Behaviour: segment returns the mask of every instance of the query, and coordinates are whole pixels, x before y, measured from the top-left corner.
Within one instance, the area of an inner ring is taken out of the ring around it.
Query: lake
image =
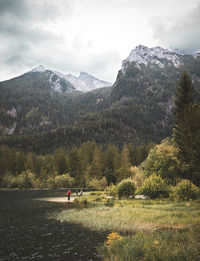
[[[101,233],[84,228],[80,225],[60,222],[50,218],[51,214],[66,209],[66,210],[73,207],[73,203],[65,203],[49,202],[41,199],[49,197],[66,196],[66,191],[60,190],[24,190],[14,191],[6,190],[0,192],[0,261],[6,260],[57,260],[78,261],[101,260],[96,248],[106,240],[106,233]]]

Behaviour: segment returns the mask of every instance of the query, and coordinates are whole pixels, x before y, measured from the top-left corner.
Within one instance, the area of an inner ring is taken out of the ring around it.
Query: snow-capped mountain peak
[[[49,81],[53,90],[56,92],[63,93],[69,93],[75,91],[75,87],[67,80],[65,75],[59,72],[51,71],[50,72]]]
[[[66,79],[65,75],[59,72],[54,71],[47,69],[42,65],[38,65],[30,71],[28,72],[31,73],[39,72],[42,73],[46,73],[46,75],[49,79],[50,86],[53,91],[56,92],[63,93],[67,93],[71,92],[75,90],[75,87]]]
[[[79,77],[79,79],[83,78],[82,79],[89,77],[91,77],[91,75],[86,72],[80,72]],[[92,77],[93,77],[93,76],[92,75]]]
[[[66,77],[72,84],[77,90],[85,92],[90,91],[95,89],[104,87],[108,87],[112,86],[112,83],[100,80],[101,79],[96,78],[93,76],[85,72],[80,72],[79,78],[71,74],[66,75]]]
[[[39,65],[37,66],[30,71],[32,72],[45,72],[46,70],[46,69],[43,65]]]
[[[180,57],[181,55],[177,52],[166,49],[163,48],[159,46],[151,48],[142,45],[138,45],[135,49],[133,49],[127,59],[125,59],[122,63],[122,68],[125,69],[128,62],[134,62],[139,66],[142,64],[146,65],[149,64],[153,65],[157,65],[161,68],[163,68],[168,64],[172,64],[176,67],[180,67],[182,64]]]
[[[57,92],[62,92],[66,93],[67,92],[71,92],[75,90],[78,90],[84,92],[90,91],[99,88],[112,86],[112,83],[100,80],[91,75],[86,72],[80,72],[79,77],[77,77],[71,74],[64,74],[60,72],[47,69],[42,65],[38,65],[38,66],[34,68],[30,71],[31,73],[36,72],[48,72],[49,77],[49,81],[53,90]]]

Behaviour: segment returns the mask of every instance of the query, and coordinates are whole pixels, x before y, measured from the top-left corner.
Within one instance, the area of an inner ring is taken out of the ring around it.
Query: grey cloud
[[[43,48],[48,49],[48,46],[56,46],[57,42],[61,42],[61,38],[51,33],[40,28],[33,26],[37,23],[43,23],[49,19],[53,20],[57,17],[63,12],[59,5],[51,1],[47,0],[36,1],[32,0],[0,0],[0,50],[4,50],[0,54],[1,58],[1,62],[3,62],[3,66],[7,66],[13,67],[20,64],[23,66],[30,63],[30,60],[34,61],[33,57],[39,56],[40,52],[38,49]],[[69,13],[71,11],[70,6],[66,0],[63,8],[67,8],[65,13]],[[63,2],[61,0],[59,3]]]
[[[87,70],[94,75],[97,76],[102,79],[113,82],[115,81],[117,74],[117,73],[121,66],[121,59],[118,53],[117,52],[109,51],[107,52],[100,54],[102,55],[97,55],[93,56],[90,60],[90,64],[87,65]],[[98,73],[102,72],[101,73],[101,74]]]
[[[10,0],[0,0],[0,15],[5,15],[9,14],[10,15],[23,16],[25,15],[27,11],[27,7],[24,0],[14,0],[16,1]]]
[[[55,3],[49,0],[47,1],[43,0],[39,1],[29,0],[0,0],[0,33],[5,35],[8,34],[15,36],[20,34],[27,30],[32,31],[32,26],[36,23],[43,23],[47,20],[53,21],[57,17],[62,14],[63,11],[59,4],[55,4]],[[71,11],[70,5],[69,5],[67,0],[63,8],[68,15]],[[37,28],[37,32],[40,33],[41,30]]]
[[[4,67],[8,71],[12,71],[17,73],[18,67],[21,74],[22,70],[27,70],[38,64],[42,64],[50,69],[56,69],[66,73],[70,73],[79,74],[80,71],[87,71],[106,80],[113,80],[115,75],[117,70],[116,65],[120,63],[120,58],[117,53],[109,52],[99,55],[94,55],[86,59],[82,57],[77,58],[73,52],[66,48],[62,48],[59,46],[62,41],[62,36],[55,35],[48,30],[44,31],[42,28],[34,27],[35,24],[43,24],[47,20],[53,20],[67,15],[68,17],[73,11],[73,6],[71,6],[69,1],[65,0],[54,1],[48,0],[42,0],[38,1],[34,0],[0,0],[0,47],[1,67]],[[110,72],[110,68],[113,68],[113,73]],[[77,39],[76,43],[78,46],[79,39]],[[89,48],[92,43],[88,42]],[[112,74],[113,79],[109,79]]]
[[[154,19],[152,22],[152,26],[154,33],[154,37],[162,44],[170,48],[175,49],[180,49],[188,53],[192,53],[199,52],[200,50],[200,36],[199,38],[200,32],[200,3],[194,10],[190,12],[185,16],[171,21],[167,20],[168,21],[158,18]]]

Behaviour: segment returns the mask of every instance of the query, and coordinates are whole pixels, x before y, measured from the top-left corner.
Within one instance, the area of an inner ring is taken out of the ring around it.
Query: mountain
[[[182,71],[186,70],[191,75],[197,90],[197,100],[200,100],[200,59],[198,55],[193,56],[170,50],[159,47],[149,48],[141,45],[133,49],[130,54],[122,63],[122,67],[119,71],[115,82],[113,86],[99,89],[88,92],[80,92],[76,91],[64,92],[53,91],[53,87],[49,84],[50,80],[55,74],[61,78],[57,73],[47,70],[40,65],[35,71],[5,82],[0,83],[0,98],[3,102],[0,108],[0,124],[2,127],[2,134],[16,134],[4,137],[0,140],[1,144],[7,144],[11,146],[32,150],[36,152],[45,153],[51,151],[60,146],[64,146],[68,147],[74,144],[78,145],[88,140],[94,140],[103,146],[106,144],[111,143],[121,146],[125,143],[131,143],[138,145],[142,143],[159,142],[164,138],[171,135],[172,127],[172,115],[174,95],[177,83]],[[86,74],[82,72],[78,78],[71,75],[65,76],[74,79],[83,79],[91,78]],[[71,85],[75,85],[71,79]]]
[[[145,97],[152,96],[158,96],[158,93],[160,93],[160,101],[163,102],[167,99],[170,103],[173,99],[174,89],[176,85],[181,73],[185,70],[192,76],[195,86],[199,89],[200,77],[200,60],[198,55],[187,55],[159,47],[150,48],[140,45],[131,51],[130,55],[122,62],[122,67],[117,76],[116,82],[114,84],[114,89],[112,95],[115,100],[118,100],[125,96],[132,97],[138,94],[138,92],[145,95]],[[165,97],[164,99],[163,94]]]
[[[61,126],[66,125],[73,124],[78,117],[87,113],[90,111],[94,111],[94,107],[98,107],[101,106],[102,97],[101,93],[104,92],[104,88],[88,93],[77,92],[70,82],[68,86],[60,76],[56,79],[55,74],[50,71],[38,71],[36,67],[33,72],[30,72],[10,80],[2,82],[0,82],[0,135],[22,134],[22,135],[41,132],[55,129]]]
[[[79,76],[80,77],[77,77],[71,74],[69,74],[65,76],[68,81],[71,82],[71,83],[76,89],[77,90],[85,92],[104,87],[108,87],[112,86],[112,83],[100,80],[89,74],[85,72],[81,72]]]
[[[51,73],[47,71],[36,71],[30,72],[10,80],[6,81],[0,83],[0,98],[1,102],[0,107],[0,133],[4,135],[16,133],[17,134],[23,134],[27,133],[53,129],[65,123],[67,117],[65,112],[66,110],[66,100],[64,92],[54,91],[54,85],[50,83],[50,79]],[[62,88],[66,87],[64,84]],[[74,89],[70,84],[69,86]]]
[[[48,70],[44,67],[45,66],[40,65],[30,71],[29,73],[34,72],[48,72],[49,76],[49,81],[53,90],[58,92],[67,93],[72,92],[76,90],[84,92],[91,91],[95,89],[112,86],[112,83],[100,80],[89,74],[85,72],[80,72],[79,78],[71,74],[64,74],[56,71]]]
[[[23,134],[35,133],[43,131],[51,130],[70,123],[72,124],[76,114],[82,114],[85,112],[85,106],[76,103],[75,99],[78,100],[81,94],[72,84],[67,78],[67,76],[59,72],[46,69],[44,66],[40,65],[27,72],[20,76],[4,82],[0,82],[0,98],[1,102],[0,107],[0,135]],[[98,87],[106,86],[106,82],[99,80],[92,76],[86,73],[80,73],[79,82],[75,85],[77,87],[79,83],[82,87],[79,86],[79,90],[94,89]],[[87,96],[82,93],[83,100]],[[90,101],[86,101],[90,109]],[[82,108],[81,109],[80,113],[78,107]]]
[[[175,51],[171,51],[167,49],[164,49],[158,46],[153,48],[149,48],[145,46],[140,45],[133,49],[127,59],[125,59],[122,63],[122,70],[126,70],[126,68],[131,62],[135,62],[139,68],[141,64],[148,65],[156,65],[160,68],[165,68],[167,64],[168,65],[174,65],[175,67],[179,67],[183,64],[181,60],[181,55]]]
[[[65,93],[69,93],[74,91],[77,89],[70,83],[72,82],[68,81],[64,74],[54,71],[48,70],[42,65],[40,65],[36,67],[29,72],[28,72],[29,74],[34,73],[40,73],[44,75],[44,78],[46,74],[48,77],[48,81],[51,88],[54,92]]]
[[[172,113],[175,90],[179,79],[182,72],[186,70],[192,76],[194,84],[197,90],[197,99],[199,99],[200,89],[200,59],[195,56],[182,54],[166,49],[159,47],[150,48],[140,45],[131,51],[130,55],[122,63],[122,68],[118,73],[116,81],[114,84],[110,99],[112,103],[124,108],[123,121],[128,122],[130,127],[137,133],[136,137],[144,140],[153,140],[157,142],[163,138],[171,135],[172,127]],[[130,110],[127,110],[127,103]]]

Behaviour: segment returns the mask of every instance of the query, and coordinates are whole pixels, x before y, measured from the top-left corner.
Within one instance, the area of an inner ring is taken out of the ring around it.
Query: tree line
[[[50,187],[50,188],[70,186],[75,187],[85,187],[98,188],[100,189],[112,183],[114,184],[127,177],[131,176],[131,172],[130,167],[139,165],[140,163],[144,161],[153,145],[154,144],[142,145],[136,147],[130,144],[124,145],[120,152],[117,146],[110,144],[104,149],[103,149],[94,142],[89,141],[82,144],[78,147],[74,146],[68,151],[63,147],[56,149],[54,153],[45,155],[38,155],[33,152],[26,152],[5,146],[0,146],[0,186],[3,187],[13,188]]]

